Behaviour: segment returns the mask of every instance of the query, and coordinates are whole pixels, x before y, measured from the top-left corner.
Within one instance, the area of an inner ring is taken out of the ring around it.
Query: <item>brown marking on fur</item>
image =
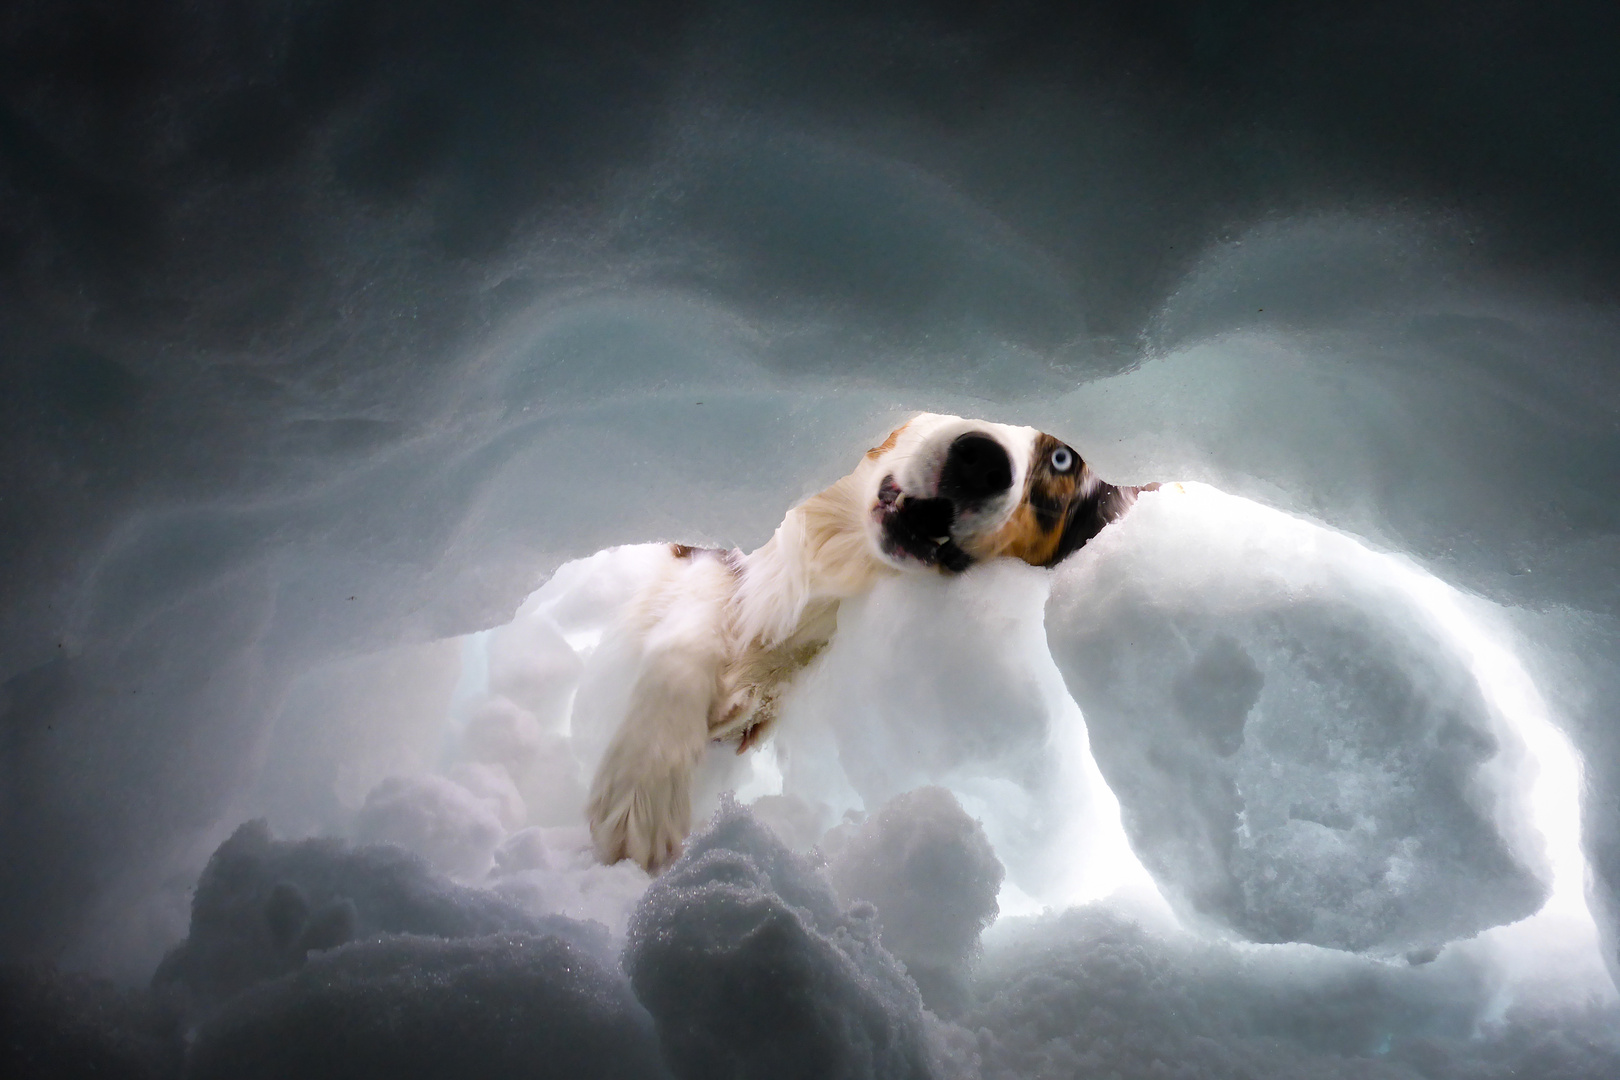
[[[895,447],[899,437],[911,421],[907,421],[891,432],[881,444],[866,451],[866,458],[874,460]]]
[[[751,648],[732,660],[722,671],[719,683],[719,694],[709,719],[709,739],[714,742],[738,741],[737,754],[758,744],[776,723],[780,700],[799,671],[808,666],[825,648],[835,627],[836,605],[826,603],[820,613],[812,615],[805,634],[773,648]]]
[[[1070,505],[1080,493],[1089,474],[1089,468],[1071,448],[1075,464],[1067,473],[1057,473],[1050,464],[1052,452],[1067,445],[1047,433],[1038,433],[1020,504],[1004,526],[970,552],[975,558],[986,559],[1004,555],[1017,558],[1036,566],[1049,566],[1061,543]]]
[[[1020,504],[1006,524],[991,537],[987,546],[990,550],[985,557],[1006,556],[1017,558],[1035,566],[1046,566],[1055,554],[1062,537],[1061,518],[1052,528],[1044,527],[1033,509],[1027,501]]]
[[[709,556],[718,559],[734,577],[741,574],[743,554],[739,549],[725,549],[700,547],[679,543],[669,543],[669,548],[675,559],[689,559],[698,556]]]

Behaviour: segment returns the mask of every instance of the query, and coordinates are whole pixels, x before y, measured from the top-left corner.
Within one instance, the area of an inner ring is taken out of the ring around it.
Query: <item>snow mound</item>
[[[832,831],[821,843],[831,879],[843,902],[869,901],[877,910],[883,946],[903,962],[929,1007],[939,1015],[952,1015],[964,1008],[969,961],[976,955],[981,932],[994,921],[999,911],[996,898],[1005,873],[980,823],[969,817],[949,790],[930,786],[897,796],[861,825],[846,824]]]
[[[1493,1018],[1485,1014],[1490,991],[1473,959],[1457,953],[1416,968],[1302,946],[1247,946],[1151,932],[1102,905],[1004,928],[991,935],[977,989],[978,1003],[958,1024],[976,1032],[983,1078],[1105,1076],[1238,1080],[1497,1080],[1529,1076],[1592,1080],[1613,1075],[1620,1066],[1620,1011],[1612,1003],[1517,1009]]]
[[[473,1076],[495,1080],[524,1078],[653,1080],[664,1077],[651,1024],[619,972],[563,938],[505,934],[458,940],[397,936],[350,944],[315,957],[305,967],[246,992],[200,1029],[189,1054],[186,1075],[197,1080],[282,1080],[289,1077],[341,1080],[367,1076],[445,1080]]]
[[[1467,651],[1376,554],[1348,538],[1273,514],[1237,512],[1243,501],[1168,492],[1148,497],[1060,573],[1047,621],[1053,653],[1086,717],[1098,763],[1118,799],[1133,847],[1181,913],[1259,942],[1296,942],[1390,954],[1427,949],[1533,914],[1547,897],[1551,872],[1529,799],[1538,766],[1519,731],[1482,690]]]
[[[193,1022],[248,988],[300,969],[312,955],[376,935],[423,935],[451,939],[510,932],[556,935],[601,958],[611,955],[605,928],[555,915],[535,915],[489,891],[467,887],[437,875],[419,858],[391,845],[352,848],[338,840],[276,841],[261,821],[242,825],[214,854],[196,885],[189,935],[166,956],[152,980],[154,988],[178,997]]]
[[[655,1018],[668,1062],[679,1077],[784,1076],[846,1080],[917,1080],[934,1075],[920,995],[900,964],[880,945],[875,909],[863,903],[845,910],[825,877],[788,849],[735,800],[726,799],[708,827],[648,891],[633,920],[624,962],[637,994]]]

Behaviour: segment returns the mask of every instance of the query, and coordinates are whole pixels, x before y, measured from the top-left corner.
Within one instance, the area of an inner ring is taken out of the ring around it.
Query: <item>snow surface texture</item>
[[[0,952],[0,957],[144,981],[188,928],[191,883],[242,822],[265,818],[281,837],[388,835],[520,910],[628,927],[646,878],[589,864],[573,814],[603,732],[573,725],[575,698],[608,692],[591,622],[635,576],[611,573],[544,618],[470,644],[455,638],[503,625],[555,568],[613,543],[670,540],[749,547],[909,410],[930,408],[1038,425],[1070,440],[1110,480],[1197,480],[1409,560],[1395,597],[1389,564],[1275,552],[1278,573],[1232,562],[1220,500],[1195,498],[1210,541],[1192,552],[1136,519],[1132,551],[1100,550],[1051,579],[992,567],[959,583],[894,585],[856,604],[776,742],[754,758],[711,761],[707,797],[736,786],[795,851],[924,785],[949,789],[1003,864],[1002,920],[1129,892],[1128,914],[1155,925],[1158,892],[1195,934],[1301,938],[1367,949],[1333,961],[1394,979],[1456,969],[1480,1031],[1359,1037],[1348,1063],[1276,1033],[1300,989],[1263,994],[1248,959],[1207,982],[1210,1022],[1176,994],[1199,948],[1308,970],[1310,947],[1140,941],[1046,922],[1000,972],[996,1020],[980,983],[943,1060],[1000,1074],[1233,1074],[1603,1075],[1601,961],[1620,972],[1620,418],[1615,5],[1464,5],[1453,0],[1064,4],[399,3],[14,3],[0,30]],[[160,1072],[177,1052],[146,1003],[48,970],[4,982],[38,1040],[4,1044]],[[339,897],[299,883],[273,905],[289,943],[331,941],[349,917]],[[1317,757],[1276,738],[1281,697],[1324,742]],[[1294,587],[1311,602],[1269,624],[1237,603],[1248,594],[1270,611]],[[1360,1030],[1354,1001],[1327,996],[1320,1027]],[[1420,728],[1376,754],[1379,716]],[[1536,906],[1536,916],[1436,945]],[[1173,772],[1201,797],[1163,797]],[[1139,628],[1153,655],[1116,648]]]
[[[650,1023],[619,973],[560,938],[508,934],[452,941],[406,936],[347,945],[313,958],[297,972],[248,991],[198,1033],[187,1059],[187,1077],[333,1078],[380,1077],[607,1077],[653,1080],[665,1076]]]
[[[275,841],[261,821],[242,826],[214,855],[196,887],[188,937],[166,957],[153,978],[154,988],[172,992],[190,1023],[248,987],[299,968],[307,955],[380,934],[462,938],[505,932],[553,933],[602,958],[611,955],[606,929],[556,916],[536,916],[490,892],[458,885],[433,874],[421,860],[394,846],[350,848],[336,840]]]
[[[1352,950],[1422,951],[1534,913],[1546,898],[1544,840],[1533,833],[1528,795],[1537,765],[1508,719],[1494,713],[1457,642],[1399,583],[1375,575],[1376,556],[1337,536],[1263,532],[1238,519],[1211,523],[1201,499],[1155,498],[1069,572],[1049,611],[1054,652],[1083,709],[1104,774],[1123,805],[1132,845],[1186,913],[1204,916],[1255,941],[1296,941]]]
[[[1184,937],[1154,935],[1100,906],[1021,925],[987,949],[977,1007],[958,1022],[977,1032],[983,1077],[1107,1076],[1213,1078],[1357,1078],[1361,1080],[1416,1080],[1422,1078],[1597,1077],[1614,1068],[1620,1048],[1613,1028],[1615,1009],[1579,1006],[1549,1013],[1522,1009],[1489,1024],[1479,1024],[1479,972],[1465,963],[1404,970],[1296,946],[1242,949]]]
[[[773,1076],[924,1079],[933,1073],[920,995],[901,964],[880,945],[876,913],[869,904],[844,909],[829,883],[733,801],[726,800],[708,830],[651,886],[633,921],[624,961],[638,995],[657,1019],[667,1058],[680,1077]]]
[[[1308,1077],[1384,1080],[1490,1080],[1529,1076],[1598,1080],[1620,1067],[1620,1009],[1590,1003],[1520,1008],[1492,1017],[1481,955],[1455,950],[1416,968],[1308,946],[1241,946],[1169,930],[1151,931],[1107,903],[996,926],[952,1022],[938,1018],[887,943],[934,956],[977,953],[992,860],[949,796],[931,788],[892,801],[843,843],[833,877],[891,878],[864,857],[898,847],[931,863],[933,891],[844,904],[826,873],[788,847],[748,809],[729,799],[637,904],[620,964],[601,927],[560,918],[538,920],[440,876],[394,848],[351,848],[329,841],[272,841],[260,825],[244,827],[217,852],[197,892],[190,935],[145,992],[120,991],[91,979],[9,972],[0,981],[0,1036],[9,1076],[250,1077],[616,1077],[990,1080],[1103,1075],[1261,1080]],[[314,934],[305,896],[345,906],[351,934]]]
[[[965,814],[951,793],[940,787],[924,787],[891,800],[860,827],[848,822],[829,833],[820,844],[832,881],[844,902],[867,900],[877,908],[883,945],[903,962],[933,1012],[952,1016],[965,1006],[970,962],[975,959],[980,935],[998,915],[997,895],[1004,871],[981,825]]]

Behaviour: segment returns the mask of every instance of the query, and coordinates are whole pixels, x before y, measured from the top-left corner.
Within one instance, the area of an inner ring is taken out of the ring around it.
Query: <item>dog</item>
[[[852,473],[791,509],[768,542],[751,553],[670,545],[666,570],[635,599],[616,633],[628,635],[640,655],[625,714],[595,773],[586,809],[593,845],[604,864],[629,858],[653,873],[678,855],[690,827],[690,779],[711,741],[735,741],[739,754],[759,741],[775,721],[782,692],[834,636],[839,603],[868,591],[883,576],[907,573],[959,574],[975,563],[1004,556],[1051,568],[1128,510],[1141,492],[1158,486],[1122,487],[1100,480],[1072,447],[1036,429],[927,413],[913,416],[867,453]]]

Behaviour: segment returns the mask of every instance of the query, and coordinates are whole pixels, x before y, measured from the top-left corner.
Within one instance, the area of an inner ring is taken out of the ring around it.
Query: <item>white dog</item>
[[[694,770],[710,740],[736,740],[739,753],[757,741],[775,719],[778,698],[796,672],[808,664],[833,636],[839,602],[867,591],[882,575],[921,571],[957,574],[975,562],[1006,556],[1051,567],[1127,510],[1143,488],[1117,487],[1096,478],[1074,449],[1038,430],[934,414],[918,414],[893,432],[847,476],[792,509],[767,543],[751,554],[672,545],[667,570],[635,600],[619,631],[639,646],[639,662],[624,717],[596,772],[587,811],[597,855],[608,864],[627,857],[653,871],[677,855],[690,827],[690,782]]]

